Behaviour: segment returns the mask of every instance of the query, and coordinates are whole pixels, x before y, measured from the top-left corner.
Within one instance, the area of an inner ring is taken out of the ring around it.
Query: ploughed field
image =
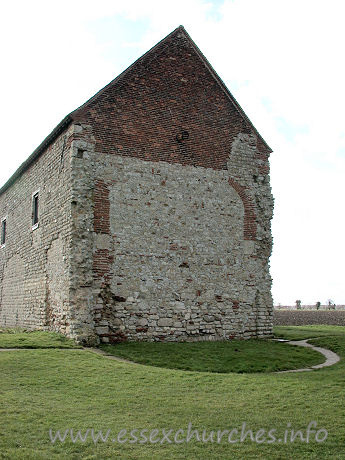
[[[286,326],[293,325],[297,326],[310,325],[332,325],[345,326],[345,311],[337,311],[329,310],[331,311],[311,310],[274,310],[273,323],[276,326]]]

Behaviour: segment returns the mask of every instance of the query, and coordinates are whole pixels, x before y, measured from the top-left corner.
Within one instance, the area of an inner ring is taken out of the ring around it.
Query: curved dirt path
[[[323,363],[306,368],[295,369],[273,372],[276,373],[290,373],[310,371],[322,368],[331,366],[335,364],[340,361],[340,356],[330,350],[324,348],[318,347],[308,343],[309,339],[296,341],[292,341],[276,339],[275,340],[287,343],[286,344],[311,348],[312,349],[324,355],[326,359]],[[102,356],[106,358],[121,362],[138,365],[145,365],[143,364],[137,363],[123,358],[117,357],[97,348],[88,348],[84,347],[82,350],[91,352]],[[34,350],[34,348],[0,348],[0,352],[8,351],[29,350]]]
[[[310,348],[320,353],[325,356],[326,360],[322,363],[317,365],[311,366],[310,368],[290,369],[292,370],[279,371],[276,373],[286,373],[299,372],[310,371],[334,365],[340,360],[340,356],[330,350],[324,348],[318,347],[308,343],[309,338],[305,340],[291,341],[286,341],[286,343],[290,345],[295,345]]]
[[[145,364],[138,363],[128,360],[124,358],[119,357],[112,355],[101,349],[97,348],[89,348],[85,347],[84,350],[100,355],[106,358],[111,359],[116,361],[121,362],[138,365],[143,365]]]

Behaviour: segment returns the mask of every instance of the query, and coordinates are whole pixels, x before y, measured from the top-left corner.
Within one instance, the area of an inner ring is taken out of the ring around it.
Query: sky
[[[338,304],[345,304],[344,273],[345,256],[344,243],[345,116],[345,61],[344,56],[345,30],[343,23],[345,4],[343,0],[178,0],[171,1],[155,0],[47,0],[13,1],[0,3],[0,26],[1,59],[0,86],[1,95],[0,116],[1,141],[0,185],[4,183],[61,120],[115,77],[145,52],[181,24],[183,25],[242,107],[260,133],[273,150],[271,157],[271,182],[275,205],[272,227],[274,243],[270,264],[273,281],[272,291],[275,304],[292,305],[298,298],[304,304],[325,303],[329,298]]]

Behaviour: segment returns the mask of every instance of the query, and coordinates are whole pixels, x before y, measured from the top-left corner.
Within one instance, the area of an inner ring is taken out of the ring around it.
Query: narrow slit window
[[[6,219],[3,219],[1,222],[1,246],[5,245],[6,239]]]
[[[39,193],[37,192],[33,195],[32,202],[32,225],[34,226],[38,224],[38,220],[39,216],[38,214],[39,208]]]

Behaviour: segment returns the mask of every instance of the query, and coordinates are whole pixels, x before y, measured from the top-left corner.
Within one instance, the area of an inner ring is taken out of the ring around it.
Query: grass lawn
[[[332,335],[333,336],[344,336],[345,332],[345,326],[317,325],[309,325],[307,326],[274,326],[274,333],[275,337],[287,339],[292,340],[299,340]]]
[[[1,419],[0,440],[0,458],[7,459],[150,459],[291,459],[343,459],[345,439],[345,394],[344,390],[345,370],[344,358],[334,366],[310,372],[291,374],[258,373],[248,374],[197,372],[136,365],[113,361],[83,349],[38,349],[0,352],[0,415]],[[238,442],[228,443],[228,432],[217,444],[217,432],[208,442],[196,441],[195,434],[189,443],[150,442],[120,443],[122,439],[135,440],[128,433],[132,430],[147,429],[146,436],[154,429],[159,430],[156,439],[163,439],[162,430],[173,430],[170,439],[181,429],[178,440],[185,439],[189,423],[201,434],[205,429],[208,438],[211,431],[238,430],[231,439]],[[56,441],[53,445],[49,438],[49,428],[55,431],[71,429],[85,433],[87,429],[102,430],[104,435],[110,429],[109,441],[94,443],[89,436],[85,443],[78,441],[73,443],[67,435],[65,442]],[[317,424],[316,430],[324,428],[329,434],[325,442],[316,442],[313,434],[307,443],[298,438],[291,443],[291,430],[301,430],[305,440],[307,425],[314,420]],[[329,335],[312,341],[320,346],[329,347],[345,358],[345,334],[339,336],[335,328]],[[244,421],[247,429],[257,436],[260,429],[264,430],[258,438],[262,443],[251,442],[249,432],[244,442],[239,442]],[[268,430],[274,430],[275,441],[269,444]],[[118,437],[119,432],[124,429],[129,432]]]
[[[74,341],[60,334],[54,332],[34,331],[27,332],[12,330],[8,331],[0,332],[0,348],[80,348]]]
[[[110,354],[143,364],[165,368],[195,371],[226,373],[231,372],[243,373],[254,372],[269,372],[307,367],[324,362],[325,358],[319,353],[309,349],[266,340],[248,340],[244,341],[235,340],[220,342],[155,343],[143,343],[136,342],[113,345],[102,345],[101,348]]]

